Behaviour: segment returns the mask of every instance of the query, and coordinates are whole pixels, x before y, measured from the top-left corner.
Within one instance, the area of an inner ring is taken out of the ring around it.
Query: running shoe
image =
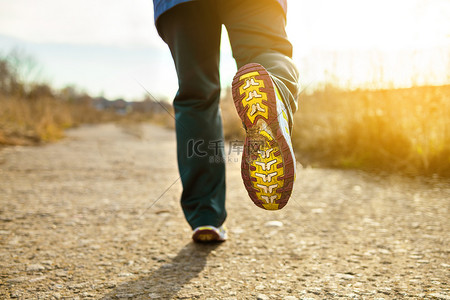
[[[252,201],[259,207],[269,210],[277,210],[283,208],[287,203],[291,195],[295,178],[295,158],[292,146],[287,111],[279,93],[266,69],[259,64],[251,63],[240,68],[234,78],[232,85],[232,93],[236,108],[246,130],[246,139],[244,145],[241,168],[241,173],[244,185]]]
[[[194,242],[201,243],[207,243],[222,242],[226,240],[227,238],[227,232],[225,227],[224,226],[220,226],[219,228],[213,226],[207,225],[205,226],[201,226],[194,229],[192,239],[193,237]]]

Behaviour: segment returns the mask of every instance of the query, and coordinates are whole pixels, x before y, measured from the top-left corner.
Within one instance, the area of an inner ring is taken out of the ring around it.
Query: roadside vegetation
[[[423,86],[401,89],[372,90],[362,89],[351,91],[331,86],[300,95],[299,109],[295,115],[293,135],[293,142],[298,160],[305,166],[361,169],[375,171],[398,172],[411,175],[433,175],[450,176],[450,85],[443,86]],[[226,92],[223,98],[222,107],[224,118],[225,136],[230,139],[243,139],[244,133],[239,118],[235,115],[230,93]]]
[[[368,89],[347,90],[330,85],[301,95],[298,111],[295,115],[293,135],[293,141],[298,160],[305,166],[363,169],[363,170],[396,172],[411,175],[436,175],[450,177],[450,85],[438,86],[419,86],[401,89],[372,90]],[[142,122],[153,122],[169,128],[174,128],[173,111],[168,101],[157,102],[149,96],[139,102],[130,103],[123,100],[109,101],[103,98],[94,98],[70,86],[60,90],[53,89],[49,84],[37,82],[25,74],[33,69],[29,59],[25,59],[16,53],[12,53],[0,58],[0,145],[29,145],[58,140],[64,136],[64,130],[82,124],[90,124],[104,122],[117,122],[127,125]],[[243,140],[244,132],[240,120],[235,112],[230,90],[226,89],[222,94],[221,106],[223,117],[225,138],[229,140]]]
[[[101,97],[94,98],[73,86],[69,86],[58,90],[53,88],[49,83],[36,81],[36,64],[32,58],[18,51],[13,51],[8,54],[0,57],[0,145],[33,145],[48,142],[55,141],[64,137],[64,130],[84,124],[92,124],[106,122],[119,122],[125,124],[146,121],[151,121],[169,127],[173,127],[172,123],[160,112],[171,109],[169,104],[156,102],[149,97],[142,99],[143,101],[131,103],[127,102],[122,99],[111,101]]]
[[[351,168],[371,170],[382,170],[400,172],[413,175],[424,174],[429,175],[434,174],[450,176],[450,86],[426,86],[403,89],[344,91],[331,86],[302,97],[299,110],[295,118],[295,128],[293,134],[294,146],[300,160],[309,165],[322,165],[341,168]]]

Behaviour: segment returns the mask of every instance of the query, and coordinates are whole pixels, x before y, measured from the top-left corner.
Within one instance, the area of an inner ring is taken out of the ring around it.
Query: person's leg
[[[160,35],[170,48],[174,60],[179,82],[179,88],[173,103],[175,111],[178,160],[178,165],[183,187],[181,202],[186,219],[193,229],[203,225],[221,226],[226,217],[225,204],[225,172],[222,125],[219,107],[220,86],[219,73],[219,56],[221,25],[214,13],[209,7],[210,1],[196,1],[178,5],[158,18],[157,28]]]
[[[221,18],[227,29],[235,60],[238,68],[250,63],[256,63],[260,64],[268,71],[280,93],[287,109],[288,113],[290,128],[292,131],[292,120],[293,114],[297,109],[297,100],[299,92],[298,71],[292,60],[292,46],[287,37],[285,29],[286,21],[283,10],[277,2],[273,0],[262,0],[258,1],[242,0],[220,0],[220,6],[219,11]]]
[[[292,61],[292,46],[287,38],[285,30],[285,18],[283,10],[275,0],[262,0],[258,1],[240,0],[220,0],[219,12],[224,23],[227,28],[235,60],[239,69],[233,80],[232,87],[233,97],[237,111],[246,129],[246,137],[242,159],[241,172],[244,185],[250,197],[257,206],[270,210],[282,209],[287,203],[291,195],[295,178],[295,157],[292,146],[291,137],[293,114],[297,108],[298,84],[298,72]]]

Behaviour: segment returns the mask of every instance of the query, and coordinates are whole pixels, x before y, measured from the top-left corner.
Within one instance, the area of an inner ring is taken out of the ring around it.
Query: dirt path
[[[376,176],[354,171],[299,168],[295,190],[288,206],[279,212],[265,211],[254,206],[247,196],[240,178],[238,156],[230,156],[227,172],[227,182],[230,240],[218,246],[200,246],[192,243],[190,230],[182,215],[178,202],[181,186],[177,174],[174,132],[149,125],[125,129],[110,125],[78,128],[69,132],[69,139],[48,146],[7,148],[0,151],[0,298],[41,299],[108,299],[112,298],[149,299],[311,299],[338,298],[374,299],[411,298],[450,299],[449,219],[450,183],[437,180],[409,179],[393,176]]]

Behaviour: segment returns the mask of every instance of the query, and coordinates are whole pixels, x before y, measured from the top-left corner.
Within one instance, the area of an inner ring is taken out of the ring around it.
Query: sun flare
[[[425,84],[447,84],[450,80],[450,1],[424,1],[420,0],[406,1],[379,1],[373,2],[350,0],[337,2],[333,1],[320,0],[318,1],[290,1],[287,31],[293,43],[295,59],[299,61],[304,76],[310,81],[329,81],[352,88],[363,85],[377,87],[401,87]]]

